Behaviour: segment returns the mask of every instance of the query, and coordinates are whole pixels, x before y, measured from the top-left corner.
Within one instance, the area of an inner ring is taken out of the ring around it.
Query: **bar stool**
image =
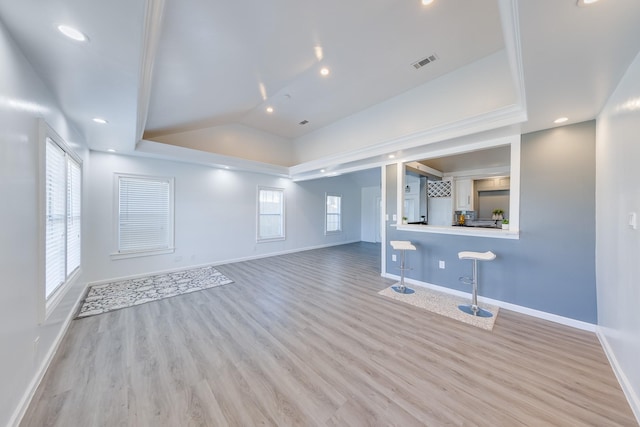
[[[481,317],[492,317],[493,315],[490,311],[480,308],[477,302],[478,278],[478,261],[490,261],[495,259],[496,255],[492,251],[482,252],[463,251],[458,253],[459,259],[468,259],[473,261],[473,267],[472,278],[466,277],[460,277],[460,279],[463,283],[472,285],[472,300],[470,305],[459,305],[458,308],[462,311],[471,315]]]
[[[409,241],[389,241],[394,250],[397,250],[401,252],[401,263],[399,268],[401,273],[400,278],[399,286],[392,286],[392,288],[395,292],[407,294],[411,294],[415,292],[414,290],[405,286],[405,271],[412,269],[405,267],[405,252],[408,250],[415,251],[416,247]]]

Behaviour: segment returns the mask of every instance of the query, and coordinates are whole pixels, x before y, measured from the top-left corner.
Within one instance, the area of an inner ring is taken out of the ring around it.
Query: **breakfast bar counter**
[[[470,236],[506,239],[519,239],[519,232],[516,230],[506,230],[499,228],[490,228],[466,226],[443,226],[416,224],[392,224],[391,227],[395,226],[400,231],[406,231],[426,233],[446,234],[455,235]]]

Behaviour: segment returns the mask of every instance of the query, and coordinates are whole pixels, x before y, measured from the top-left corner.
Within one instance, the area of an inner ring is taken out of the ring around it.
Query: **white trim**
[[[17,427],[19,426],[37,390],[60,346],[67,332],[71,322],[81,303],[85,295],[87,285],[84,285],[84,289],[80,293],[77,299],[64,322],[39,368],[35,374],[27,389],[20,400],[15,410],[9,420],[8,426]]]
[[[328,165],[335,164],[343,164],[368,158],[373,157],[372,161],[378,160],[377,156],[382,156],[438,142],[446,141],[508,126],[526,121],[527,117],[525,106],[521,105],[511,105],[460,120],[451,122],[411,134],[390,139],[377,144],[371,145],[344,153],[327,156],[289,167],[289,174],[295,178],[305,173],[324,168]],[[336,169],[339,173],[343,170]]]
[[[397,162],[396,167],[396,172],[397,174],[396,181],[397,186],[396,191],[396,226],[399,226],[403,224],[404,208],[404,202],[405,174],[406,176],[404,163],[400,162]]]
[[[248,261],[282,255],[330,247],[356,243],[362,241],[358,239],[357,240],[353,240],[336,243],[332,243],[317,245],[262,254],[236,258],[220,260],[211,262],[172,269],[143,273],[133,275],[93,281],[86,285],[89,286],[105,284],[117,281],[128,280],[146,277],[154,275],[164,274],[183,271],[210,266],[217,266],[234,263]]]
[[[37,320],[38,325],[42,325],[75,282],[82,268],[82,258],[79,266],[70,274],[65,270],[65,281],[48,296],[46,294],[46,208],[46,170],[47,166],[46,159],[47,139],[49,139],[64,152],[66,161],[67,156],[79,165],[81,176],[81,190],[80,197],[82,206],[81,213],[84,209],[84,174],[83,161],[57,132],[43,119],[39,117],[38,121],[38,205],[38,270],[36,287],[38,295]],[[85,217],[81,214],[81,227]],[[65,267],[67,254],[65,245]]]
[[[288,167],[250,160],[198,150],[151,141],[142,139],[136,144],[136,150],[128,153],[119,153],[122,155],[159,159],[190,164],[195,164],[222,169],[236,170],[263,174],[280,177],[289,178],[290,176]]]
[[[343,231],[343,226],[342,228],[343,223],[342,218],[343,214],[342,209],[343,204],[342,201],[343,196],[337,193],[325,192],[325,210],[324,233],[325,236],[336,235],[340,235]],[[328,208],[328,197],[335,197],[339,198],[340,206],[338,214],[339,224],[337,230],[327,231],[328,224],[328,217],[329,213],[327,212]]]
[[[517,104],[523,108],[525,115],[527,114],[526,107],[527,106],[523,62],[522,57],[521,36],[519,24],[518,0],[500,0],[498,4],[499,7],[506,51],[512,75],[512,80],[515,84],[516,94],[518,99]]]
[[[168,176],[162,176],[135,174],[114,172],[113,197],[113,233],[115,246],[115,251],[109,254],[112,260],[159,255],[162,254],[174,253],[175,249],[175,178]],[[169,184],[169,222],[168,247],[155,249],[143,250],[136,250],[120,251],[120,178],[125,178],[160,182],[166,180]]]
[[[145,15],[143,25],[143,46],[141,59],[139,69],[139,80],[136,129],[136,141],[142,139],[147,120],[150,101],[150,97],[153,78],[153,68],[161,33],[165,0],[146,0],[145,5]]]
[[[596,333],[596,325],[591,323],[585,322],[562,316],[502,301],[484,297],[478,295],[478,301],[516,312],[578,329]],[[471,294],[469,293],[409,278],[405,278],[405,282],[410,284],[453,295],[471,299]],[[399,280],[400,276],[382,272],[381,276],[390,279]]]
[[[263,243],[286,240],[286,197],[284,188],[263,186],[258,185],[256,195],[256,243]],[[281,219],[282,231],[281,235],[272,237],[260,237],[260,218],[261,214],[260,209],[260,191],[265,191],[280,192],[282,197],[281,208]]]
[[[599,325],[596,328],[596,334],[600,342],[606,356],[618,381],[635,417],[640,425],[640,399],[637,394],[628,378],[619,364],[612,348],[609,343],[603,327]]]
[[[381,231],[381,270],[382,272],[386,271],[386,256],[387,226],[387,218],[386,220],[388,214],[387,209],[387,190],[386,186],[387,180],[387,166],[381,166],[381,197],[380,222],[379,226]]]

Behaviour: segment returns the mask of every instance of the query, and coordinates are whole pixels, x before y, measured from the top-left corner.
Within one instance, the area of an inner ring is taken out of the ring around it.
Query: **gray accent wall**
[[[471,262],[459,260],[456,253],[463,250],[478,251],[492,250],[497,256],[496,260],[480,264],[480,294],[490,298],[590,323],[597,323],[595,270],[595,120],[573,125],[522,135],[521,156],[520,240],[513,240],[399,231],[387,224],[387,245],[389,240],[410,240],[418,245],[417,253],[411,253],[408,258],[413,269],[407,277],[469,293],[470,287],[459,282],[459,276],[471,274]],[[395,212],[396,175],[394,165],[388,167],[386,186],[388,197],[386,205],[389,213]],[[386,273],[398,274],[397,263],[391,261],[392,249],[387,247]],[[438,260],[446,261],[446,269],[438,269]]]

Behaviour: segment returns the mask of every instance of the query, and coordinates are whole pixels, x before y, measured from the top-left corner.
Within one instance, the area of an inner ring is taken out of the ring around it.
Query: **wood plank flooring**
[[[380,245],[359,243],[227,265],[217,267],[236,283],[71,322],[71,327],[22,422],[22,426],[412,426],[636,426],[636,422],[595,335],[501,309],[492,333],[377,295],[378,291],[393,283],[379,276]]]

